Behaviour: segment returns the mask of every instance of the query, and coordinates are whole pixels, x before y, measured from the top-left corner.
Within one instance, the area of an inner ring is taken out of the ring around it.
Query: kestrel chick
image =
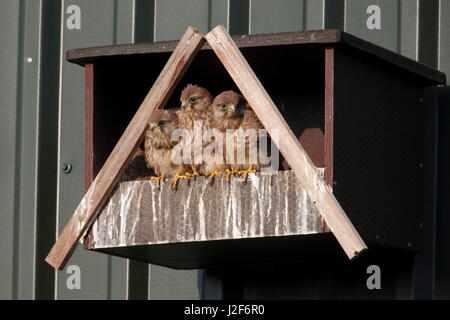
[[[180,99],[181,104],[181,108],[179,112],[179,123],[180,127],[188,130],[192,130],[194,125],[194,121],[200,121],[204,122],[203,126],[209,127],[211,119],[209,108],[213,100],[213,97],[207,89],[194,85],[188,84],[182,91]]]
[[[174,109],[170,109],[166,110],[155,110],[145,134],[145,140],[144,144],[145,150],[145,158],[148,167],[153,169],[153,170],[158,176],[173,177],[180,175],[190,170],[189,166],[182,164],[176,164],[172,161],[171,154],[172,149],[176,146],[178,142],[171,139],[173,133],[178,127],[178,118]]]
[[[260,168],[258,152],[258,130],[264,128],[263,126],[243,96],[233,91],[224,91],[215,98],[212,105],[213,114],[212,126],[225,133],[227,129],[236,130],[233,137],[234,143],[229,146],[230,150],[225,150],[225,154],[233,154],[233,162],[226,164],[234,170],[245,170],[249,168],[257,170]],[[246,135],[242,140],[236,137],[241,133],[248,129],[254,129],[255,138],[251,139]],[[230,145],[230,141],[225,146]]]
[[[181,108],[178,112],[179,127],[185,129],[190,133],[192,151],[191,164],[192,169],[195,173],[202,174],[206,174],[208,170],[204,162],[197,164],[193,160],[202,158],[203,149],[205,146],[202,136],[193,136],[197,133],[194,130],[194,124],[197,120],[202,133],[209,129],[211,125],[211,119],[210,106],[213,100],[213,97],[207,89],[194,85],[188,84],[182,91],[180,99],[181,104]],[[196,144],[194,142],[195,140],[200,141],[201,148],[195,148]]]

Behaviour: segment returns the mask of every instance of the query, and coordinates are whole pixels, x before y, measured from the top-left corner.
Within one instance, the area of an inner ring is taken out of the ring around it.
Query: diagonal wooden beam
[[[270,132],[278,129],[280,138],[277,145],[286,160],[293,170],[299,181],[307,191],[311,199],[316,205],[319,211],[349,258],[353,259],[368,248],[334,196],[330,188],[318,174],[312,162],[296,137],[267,93],[257,77],[233,41],[231,37],[223,26],[218,26],[206,35],[206,39],[255,112],[264,126]]]
[[[56,269],[63,269],[76,247],[79,240],[94,220],[102,206],[119,179],[128,161],[131,157],[135,149],[141,141],[145,130],[152,114],[155,109],[164,107],[177,84],[187,69],[204,42],[203,36],[193,26],[188,28],[138,110],[85,195],[45,260]]]

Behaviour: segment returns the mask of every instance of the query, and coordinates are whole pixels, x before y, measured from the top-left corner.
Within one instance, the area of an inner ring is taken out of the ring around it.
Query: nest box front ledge
[[[155,181],[137,181],[121,182],[115,189],[85,238],[85,248],[120,256],[175,268],[199,268],[247,263],[296,260],[302,253],[300,239],[288,239],[289,248],[267,251],[259,257],[255,253],[268,245],[278,248],[277,239],[281,237],[313,235],[324,233],[324,223],[304,188],[299,185],[293,171],[287,170],[269,174],[258,173],[250,175],[246,182],[240,177],[233,177],[229,183],[224,178],[217,178],[211,183],[210,179],[202,177],[190,182],[180,181],[176,190],[171,188],[170,181],[163,182],[159,189]],[[248,257],[237,256],[234,245],[247,247],[246,253],[253,256],[251,262]],[[174,255],[163,254],[174,250]]]

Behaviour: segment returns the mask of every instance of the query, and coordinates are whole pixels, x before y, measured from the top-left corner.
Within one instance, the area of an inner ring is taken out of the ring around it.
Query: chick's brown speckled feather
[[[172,160],[171,155],[173,148],[179,143],[176,141],[172,141],[172,134],[178,127],[178,119],[176,114],[176,110],[172,109],[166,110],[157,110],[153,113],[149,127],[146,131],[144,144],[145,154],[145,159],[148,167],[153,169],[156,174],[160,176],[172,177],[177,174],[182,174],[186,172],[190,172],[190,167],[183,164],[175,164]]]
[[[188,139],[191,141],[182,141],[182,143],[190,143],[192,149],[190,163],[193,171],[200,174],[204,174],[208,171],[205,163],[204,162],[196,164],[193,160],[202,158],[202,154],[206,143],[203,142],[202,136],[196,136],[197,132],[194,131],[194,125],[197,120],[202,133],[209,129],[210,129],[212,116],[210,112],[210,106],[213,100],[213,97],[207,89],[194,85],[187,85],[182,91],[180,98],[180,100],[182,107],[177,111],[180,128],[186,129],[189,134]],[[196,148],[194,142],[195,140],[200,142],[201,147]]]
[[[234,135],[232,144],[224,142],[224,154],[233,154],[233,159],[226,159],[228,168],[240,170],[246,170],[250,164],[257,170],[260,168],[259,158],[257,155],[255,160],[251,158],[256,154],[252,151],[258,151],[258,143],[257,139],[253,140],[246,136],[244,140],[237,139],[238,132],[250,129],[254,129],[257,136],[259,129],[263,129],[264,127],[243,96],[233,91],[224,91],[215,98],[212,105],[213,115],[212,126],[225,133],[227,129],[236,130]],[[238,158],[242,155],[242,159]]]

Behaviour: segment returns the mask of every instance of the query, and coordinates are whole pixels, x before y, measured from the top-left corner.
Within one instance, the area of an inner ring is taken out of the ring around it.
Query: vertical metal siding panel
[[[443,87],[439,89],[439,97],[438,148],[438,168],[437,177],[438,181],[437,202],[437,212],[435,234],[435,243],[436,247],[435,258],[435,299],[450,299],[450,256],[449,258],[450,247],[450,164],[450,87]]]
[[[117,257],[112,256],[108,258],[108,263],[109,265],[107,277],[108,277],[107,288],[107,295],[106,299],[111,300],[120,300],[127,299],[127,293],[128,272],[127,263],[128,259]]]
[[[228,24],[229,18],[229,11],[228,13],[229,8],[229,4],[230,0],[216,1],[209,0],[209,24],[208,29],[210,30],[216,26],[219,25],[224,25],[228,30],[229,26]]]
[[[40,63],[39,113],[38,111],[37,149],[36,218],[36,232],[35,281],[35,299],[53,299],[55,295],[55,270],[48,265],[44,260],[54,242],[56,226],[57,178],[58,166],[57,162],[58,154],[58,120],[60,47],[59,46],[60,34],[61,4],[56,1],[43,1],[41,15]]]
[[[179,39],[189,25],[197,28],[200,32],[205,33],[209,31],[210,24],[216,24],[223,23],[227,11],[221,12],[224,7],[215,1],[201,0],[192,0],[188,1],[178,0],[167,1],[155,0],[155,13],[154,40],[158,41]],[[196,270],[187,271],[183,270],[174,270],[149,264],[149,282],[148,287],[150,299],[199,299],[199,291],[197,285],[198,274]],[[211,8],[208,6],[211,2]]]
[[[319,275],[317,271],[317,264],[305,262],[299,263],[285,264],[273,266],[258,266],[242,269],[241,275],[236,275],[232,278],[228,274],[229,279],[237,278],[239,283],[242,284],[243,290],[243,299],[247,300],[262,299],[295,299],[308,300],[317,299],[319,292]],[[238,288],[239,284],[235,284]]]
[[[133,25],[134,31],[133,42],[149,42],[153,41],[154,37],[154,26],[155,4],[155,0],[134,0],[134,18]]]
[[[191,0],[187,1],[183,0],[173,0],[169,1],[155,0],[155,32],[154,41],[173,40],[179,39],[185,31],[188,25],[190,25],[196,28],[201,32],[204,33],[208,32],[209,11],[208,4],[208,0]]]
[[[249,34],[271,33],[303,30],[303,18],[304,0],[250,0],[250,27]]]
[[[215,270],[202,269],[198,271],[198,281],[199,295],[199,299],[206,300],[220,300],[224,299],[223,291],[223,277],[219,271]]]
[[[228,24],[228,30],[231,35],[240,35],[249,34],[250,0],[229,0]]]
[[[306,0],[305,3],[304,22],[303,20],[305,30],[315,30],[324,28],[324,13],[325,7],[324,0],[319,1],[315,0]]]
[[[346,0],[345,25],[345,30],[357,36],[391,50],[397,51],[398,47],[398,1],[390,0]],[[367,19],[370,15],[365,12],[370,5],[378,5],[381,10],[381,29],[377,30],[378,29],[371,30],[366,27]]]
[[[34,266],[36,238],[35,230],[36,216],[36,195],[35,191],[37,174],[36,169],[37,127],[37,108],[39,96],[39,75],[40,59],[39,55],[40,27],[40,19],[41,1],[33,1],[27,0],[25,4],[24,35],[24,56],[22,60],[23,81],[22,88],[22,115],[21,136],[20,187],[20,202],[19,207],[20,217],[19,221],[20,225],[20,232],[17,238],[19,252],[17,252],[18,256],[18,299],[33,299],[34,295],[35,279]],[[29,61],[26,59],[33,59]]]
[[[419,0],[419,37],[418,60],[423,63],[432,67],[437,67],[438,63],[438,51],[439,27],[438,23],[439,17],[439,0]]]
[[[399,53],[415,60],[419,59],[418,58],[418,13],[419,15],[418,1],[414,0],[400,0],[399,25],[400,23],[399,38],[398,40],[399,44]]]
[[[70,174],[59,173],[58,233],[64,227],[83,195],[84,171],[83,173],[84,154],[84,69],[78,66],[65,61],[65,51],[70,48],[84,47],[113,44],[115,40],[115,1],[111,0],[91,1],[83,0],[81,1],[64,1],[62,6],[63,14],[62,51],[61,49],[62,59],[60,119],[59,163],[70,162],[73,168]],[[107,256],[85,251],[80,245],[68,265],[78,265],[81,269],[81,290],[69,290],[66,286],[66,280],[68,276],[65,272],[59,272],[57,279],[57,291],[56,298],[61,299],[105,299],[111,296],[110,290],[112,286],[109,281],[113,281],[116,289],[120,288],[121,298],[126,298],[127,272],[125,259],[115,260]],[[65,23],[68,16],[65,12],[70,4],[77,4],[81,10],[81,30],[69,30]]]
[[[114,42],[116,44],[120,44],[129,43],[133,42],[132,36],[134,23],[133,18],[134,14],[133,12],[134,0],[115,0],[115,20],[114,31],[115,35]]]
[[[128,260],[128,280],[127,295],[127,299],[132,300],[147,300],[148,296],[149,288],[148,289],[149,281],[149,264],[145,262],[138,261],[132,260]]]
[[[197,279],[197,270],[176,270],[154,265],[150,265],[149,270],[150,277],[149,290],[149,298],[155,300],[198,300],[200,297]]]
[[[448,1],[441,0],[440,3],[439,34],[439,59],[438,63],[439,63],[438,67],[441,71],[446,72],[448,79],[450,76],[450,2]]]
[[[436,208],[437,192],[437,172],[438,134],[439,98],[439,88],[435,88],[429,87],[424,90],[424,110],[423,114],[424,122],[424,131],[423,146],[424,150],[423,167],[424,178],[423,183],[423,194],[424,204],[423,209],[424,215],[422,224],[423,234],[423,248],[421,252],[414,257],[413,283],[413,293],[414,299],[433,299],[435,290],[435,275],[436,229],[436,222],[437,212]]]
[[[121,1],[115,0],[115,7],[114,44],[147,41],[153,40],[154,4],[154,0],[131,0]],[[136,261],[126,260],[126,272],[127,276],[126,280],[126,299],[148,299],[148,264]],[[110,257],[110,274],[108,294],[109,299],[123,299],[123,282],[118,283],[111,275],[123,273],[123,271],[117,270],[123,268],[122,264],[124,259],[116,257]]]
[[[345,30],[357,36],[416,60],[418,59],[418,27],[419,2],[416,0],[401,0],[393,1],[379,0],[375,1],[367,0],[359,1],[351,0],[347,0],[345,18],[346,23]],[[369,30],[366,25],[367,19],[370,15],[366,13],[368,6],[373,4],[378,5],[381,10],[381,30]]]
[[[345,12],[345,0],[324,0],[324,12],[325,18],[324,25],[326,29],[339,29],[344,30]]]
[[[0,299],[10,299],[14,297],[14,290],[15,272],[14,267],[15,251],[14,237],[15,213],[15,188],[18,178],[16,175],[16,141],[21,138],[17,136],[16,128],[18,120],[17,115],[18,102],[17,98],[19,43],[19,2],[15,0],[0,1],[0,40],[2,44],[2,50],[0,50],[0,100],[0,145],[2,149],[0,156],[2,182],[0,186],[0,201],[1,205],[0,214]]]

